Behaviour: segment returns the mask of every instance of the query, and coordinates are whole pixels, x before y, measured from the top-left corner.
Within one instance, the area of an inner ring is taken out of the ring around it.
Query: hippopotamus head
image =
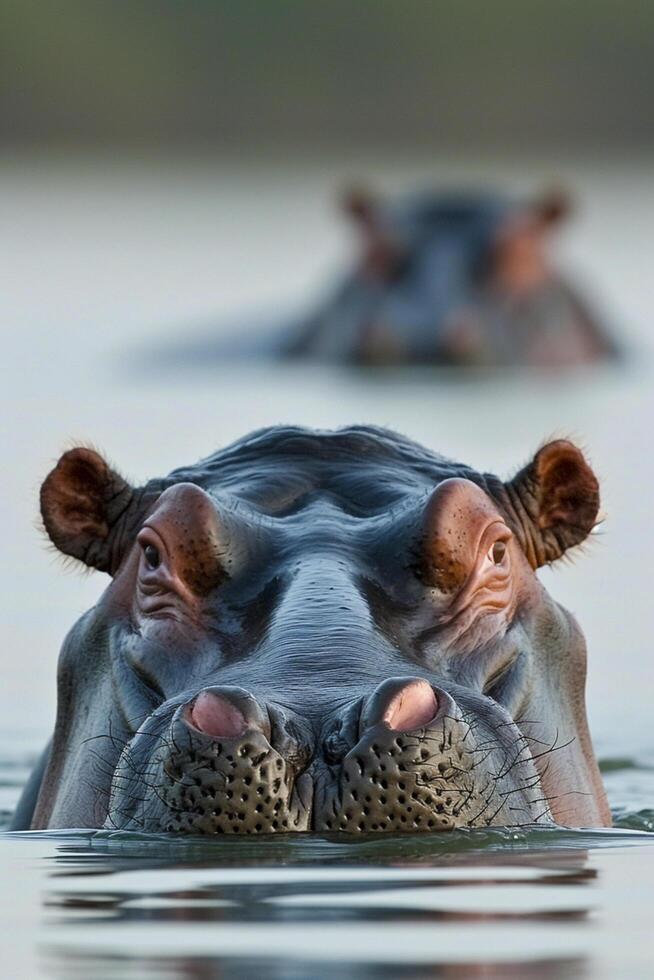
[[[585,644],[574,618],[549,597],[535,571],[582,541],[597,522],[598,483],[580,451],[566,440],[549,443],[509,483],[446,459],[388,431],[358,426],[334,433],[279,427],[258,432],[190,467],[134,489],[90,448],[68,450],[42,485],[41,504],[46,531],[60,552],[112,576],[103,597],[71,628],[59,659],[57,724],[27,825],[35,827],[83,826],[212,834],[299,831],[420,831],[551,822],[599,826],[610,820],[587,728],[584,704]]]
[[[613,353],[602,328],[549,262],[547,240],[569,211],[568,197],[557,189],[523,201],[489,193],[424,193],[396,201],[379,198],[364,188],[347,193],[344,208],[355,223],[360,241],[360,256],[352,273],[323,310],[301,328],[293,343],[295,352],[368,363],[423,362],[497,364],[528,363],[539,365],[566,364],[592,360]]]

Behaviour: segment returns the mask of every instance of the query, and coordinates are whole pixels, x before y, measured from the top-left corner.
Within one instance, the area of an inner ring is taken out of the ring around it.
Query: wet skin
[[[58,671],[58,711],[53,739],[25,792],[15,818],[14,828],[83,826],[197,833],[305,831],[408,831],[551,822],[592,827],[611,823],[587,727],[584,703],[586,655],[584,639],[573,617],[550,598],[535,571],[580,543],[594,527],[599,505],[598,483],[579,450],[563,439],[549,444],[509,483],[443,458],[389,431],[359,426],[333,433],[280,427],[256,433],[199,463],[133,489],[95,451],[79,448],[65,454],[43,484],[41,502],[45,528],[59,550],[113,577],[97,605],[78,620],[63,645]]]

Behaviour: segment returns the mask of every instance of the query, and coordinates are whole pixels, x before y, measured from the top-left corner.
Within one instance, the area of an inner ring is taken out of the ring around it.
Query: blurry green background
[[[329,0],[325,3],[296,0],[104,0],[2,0],[0,64],[2,134],[9,145],[26,143],[222,147],[357,145],[397,149],[398,143],[417,148],[505,150],[512,147],[622,150],[653,145],[652,82],[654,78],[654,4],[649,0],[576,2],[466,2]]]

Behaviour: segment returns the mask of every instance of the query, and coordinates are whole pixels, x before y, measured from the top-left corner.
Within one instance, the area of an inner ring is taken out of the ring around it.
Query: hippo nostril
[[[363,708],[359,721],[359,735],[380,724],[397,732],[411,732],[430,726],[450,700],[447,694],[439,689],[437,694],[429,682],[423,678],[397,677],[384,681],[373,693]]]
[[[199,694],[190,710],[190,720],[193,726],[204,733],[214,737],[236,737],[244,733],[247,727],[247,722],[245,717],[239,709],[225,697],[210,691],[204,691]]]
[[[258,702],[254,696],[242,688],[230,686],[206,688],[180,708],[181,720],[194,730],[202,733],[213,739],[240,739],[247,732],[259,732],[269,741],[271,735],[271,725],[269,711]]]
[[[388,705],[382,719],[393,730],[399,732],[410,732],[424,727],[436,716],[438,709],[438,701],[431,686],[425,680],[416,680],[397,692]]]

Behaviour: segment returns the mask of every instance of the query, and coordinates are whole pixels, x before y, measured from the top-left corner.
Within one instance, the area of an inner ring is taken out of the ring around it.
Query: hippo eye
[[[497,540],[491,547],[489,553],[489,558],[494,565],[501,565],[505,557],[507,548],[505,542],[501,540]]]
[[[143,549],[143,553],[147,566],[153,570],[159,567],[161,560],[158,548],[149,542]]]

